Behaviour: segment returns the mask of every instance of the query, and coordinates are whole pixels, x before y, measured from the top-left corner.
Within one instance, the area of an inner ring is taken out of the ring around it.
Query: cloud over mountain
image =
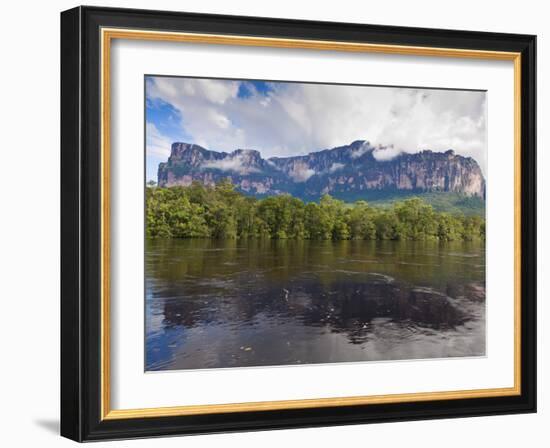
[[[449,192],[485,198],[485,180],[478,165],[474,159],[457,155],[451,150],[444,152],[423,151],[415,154],[401,154],[390,160],[377,160],[375,152],[385,152],[383,148],[371,146],[367,141],[355,141],[350,144],[307,154],[303,156],[262,158],[258,151],[238,149],[231,152],[221,152],[207,149],[199,145],[180,142],[172,144],[170,157],[158,167],[158,184],[162,187],[191,185],[193,181],[212,186],[224,179],[229,179],[238,190],[252,195],[277,195],[287,193],[308,200],[317,200],[325,193],[344,198],[368,199],[379,193],[398,192]]]
[[[244,81],[166,77],[147,77],[146,84],[148,129],[157,130],[158,134],[151,141],[148,134],[147,150],[158,152],[158,144],[163,138],[173,141],[182,139],[219,150],[230,151],[236,148],[256,148],[264,158],[293,156],[355,140],[367,139],[378,148],[373,155],[378,159],[386,160],[401,153],[414,153],[424,149],[443,151],[452,148],[460,155],[473,157],[485,172],[486,132],[486,96],[484,92],[448,90],[318,84]],[[159,112],[169,107],[177,118],[171,133],[162,129]],[[297,176],[306,179],[313,174],[305,170],[298,170]]]

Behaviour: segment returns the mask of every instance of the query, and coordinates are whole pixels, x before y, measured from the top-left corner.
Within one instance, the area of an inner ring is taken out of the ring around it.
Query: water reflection
[[[484,355],[485,351],[485,269],[484,246],[474,243],[440,244],[434,243],[344,241],[338,242],[285,241],[150,240],[146,244],[146,370],[206,368],[466,356]]]

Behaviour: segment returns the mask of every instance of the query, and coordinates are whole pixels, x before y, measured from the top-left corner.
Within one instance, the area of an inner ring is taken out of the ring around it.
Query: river
[[[485,249],[482,242],[452,243],[380,241],[336,241],[152,239],[146,241],[145,278],[145,306],[146,370],[192,369],[414,359],[480,356],[485,355]]]

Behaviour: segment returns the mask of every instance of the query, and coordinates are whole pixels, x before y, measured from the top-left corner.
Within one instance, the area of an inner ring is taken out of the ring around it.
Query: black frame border
[[[159,436],[372,423],[381,422],[536,412],[536,54],[536,36],[526,35],[295,20],[95,7],[78,7],[61,13],[61,435],[77,441],[152,437]],[[377,404],[269,411],[259,411],[164,417],[101,420],[101,239],[101,125],[100,121],[101,87],[100,31],[102,27],[302,39],[515,52],[521,53],[521,379],[521,394],[516,396],[443,400],[405,403]]]

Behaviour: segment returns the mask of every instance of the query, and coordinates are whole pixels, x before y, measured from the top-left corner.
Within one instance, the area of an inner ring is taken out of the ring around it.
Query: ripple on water
[[[179,241],[164,243],[162,255],[146,256],[146,348],[147,370],[188,369],[410,359],[484,355],[485,351],[485,293],[483,248],[478,253],[462,252],[460,248],[447,251],[437,245],[432,254],[404,243],[336,245],[331,252],[329,243],[306,242],[302,245],[279,243],[275,246],[215,247],[218,242],[208,241],[200,248],[200,242]],[[416,270],[406,265],[423,267]]]
[[[369,272],[368,275],[376,277],[381,278],[387,283],[391,283],[395,282],[395,278],[389,275],[375,272]]]

